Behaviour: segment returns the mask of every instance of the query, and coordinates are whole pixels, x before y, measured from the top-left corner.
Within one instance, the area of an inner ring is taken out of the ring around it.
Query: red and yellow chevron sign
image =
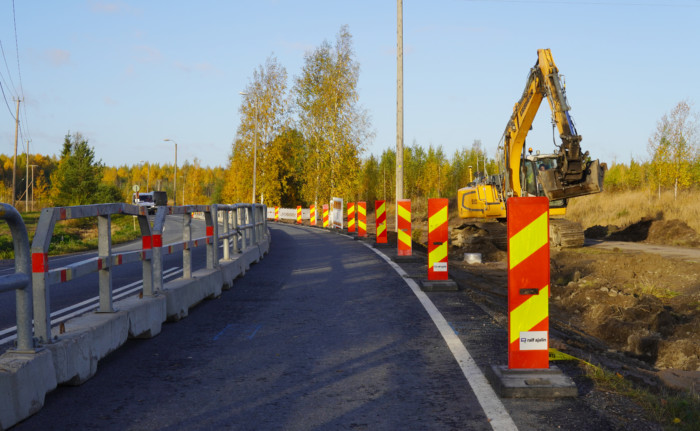
[[[549,368],[549,340],[548,307],[550,276],[549,221],[549,200],[545,197],[520,197],[507,199],[508,260],[509,357],[509,369]]]
[[[317,220],[316,212],[316,208],[314,204],[310,205],[310,225],[312,226],[316,226]]]
[[[328,228],[329,226],[329,205],[327,204],[325,204],[322,206],[323,210],[323,228]]]
[[[354,233],[355,231],[355,204],[354,202],[350,202],[348,203],[347,212],[347,219],[348,233]]]
[[[387,244],[387,239],[386,206],[384,200],[376,200],[375,203],[375,214],[376,236],[376,243],[380,244]]]
[[[398,245],[397,256],[412,256],[412,243],[411,220],[411,201],[407,199],[398,201],[398,218],[397,222],[398,224],[397,229]]]
[[[357,202],[358,222],[358,237],[366,237],[366,202]]]
[[[274,221],[279,221],[279,207],[275,206],[277,207],[274,207]]]
[[[448,199],[442,198],[434,198],[428,200],[428,214],[429,218],[428,222],[429,226],[428,233],[428,280],[448,280]]]
[[[296,222],[297,224],[301,224],[302,222],[302,208],[301,206],[297,206],[297,211]]]

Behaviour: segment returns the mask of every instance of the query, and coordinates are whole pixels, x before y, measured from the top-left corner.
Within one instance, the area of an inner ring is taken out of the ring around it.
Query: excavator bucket
[[[580,181],[567,182],[560,171],[556,169],[552,169],[538,172],[538,179],[543,188],[545,194],[549,200],[554,200],[577,197],[597,193],[603,191],[603,180],[605,171],[607,167],[605,163],[602,164],[597,160],[587,163]]]

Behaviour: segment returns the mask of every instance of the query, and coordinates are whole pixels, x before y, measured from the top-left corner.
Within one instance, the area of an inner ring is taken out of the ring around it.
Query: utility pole
[[[34,197],[34,168],[38,166],[33,164],[29,166],[32,168],[31,183],[32,188],[31,194],[32,208],[32,212],[34,209],[35,204]]]
[[[26,155],[26,162],[25,191],[25,212],[29,212],[29,144],[30,140],[27,140]]]
[[[16,117],[15,116],[16,124],[14,146],[13,170],[12,191],[11,189],[12,199],[12,206],[14,207],[16,203],[16,177],[17,157],[18,137],[19,115],[19,110],[20,100],[19,98],[15,101],[17,102]]]
[[[402,0],[397,0],[397,123],[396,146],[396,198],[396,225],[398,228],[398,201],[403,198],[404,185],[403,182],[403,163],[404,159],[403,154],[403,59],[403,23]]]

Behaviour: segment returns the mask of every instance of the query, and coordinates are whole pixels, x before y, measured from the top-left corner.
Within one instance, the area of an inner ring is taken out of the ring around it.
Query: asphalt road
[[[475,376],[492,364],[506,364],[506,333],[462,292],[436,292],[429,295],[453,338],[443,334],[405,280],[424,273],[423,263],[408,265],[408,274],[401,276],[365,244],[318,229],[271,224],[272,244],[270,253],[218,299],[203,302],[179,323],[164,325],[162,333],[151,340],[133,340],[100,362],[96,376],[79,387],[62,387],[48,395],[43,409],[14,429],[187,430],[233,429],[238,430],[485,430],[497,428],[484,411],[483,388],[472,389]],[[503,400],[498,414],[512,419],[520,430],[561,429],[601,430],[625,428],[607,418],[604,410],[615,407],[613,402],[590,393],[590,385],[575,376],[580,392],[579,398],[558,400]],[[456,360],[451,351],[455,343],[465,345],[477,364],[467,372],[463,358]],[[643,430],[632,423],[630,429]]]

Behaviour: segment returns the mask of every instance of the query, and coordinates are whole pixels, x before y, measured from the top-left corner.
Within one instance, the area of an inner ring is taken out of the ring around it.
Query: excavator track
[[[583,230],[580,224],[566,219],[550,219],[549,229],[550,239],[550,247],[571,248],[582,247],[585,239]]]

